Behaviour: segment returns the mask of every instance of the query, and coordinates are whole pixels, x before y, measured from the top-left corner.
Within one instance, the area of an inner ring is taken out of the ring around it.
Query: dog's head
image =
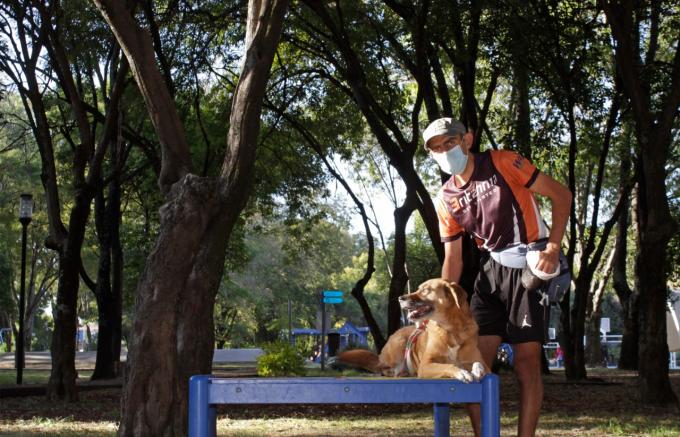
[[[440,322],[445,321],[450,315],[451,311],[464,310],[468,307],[466,292],[458,284],[441,279],[431,279],[421,284],[415,292],[405,295],[399,297],[399,302],[402,309],[408,311],[407,317],[413,322],[428,319]]]

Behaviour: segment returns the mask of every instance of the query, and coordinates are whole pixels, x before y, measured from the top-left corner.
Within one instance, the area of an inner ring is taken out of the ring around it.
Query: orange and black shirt
[[[469,181],[461,188],[456,187],[453,177],[442,186],[435,199],[435,205],[439,219],[439,228],[442,242],[454,241],[466,232],[475,238],[480,247],[489,251],[500,250],[516,243],[527,244],[548,236],[548,230],[541,216],[536,200],[529,188],[537,178],[539,171],[531,162],[515,152],[500,150],[494,150],[471,155],[475,160],[475,168]]]

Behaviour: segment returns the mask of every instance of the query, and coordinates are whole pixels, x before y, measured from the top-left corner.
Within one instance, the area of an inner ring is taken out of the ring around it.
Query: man
[[[522,283],[522,274],[527,264],[526,260],[527,244],[547,239],[546,247],[538,253],[537,260],[532,266],[537,274],[552,274],[559,266],[560,243],[564,234],[572,200],[571,192],[563,185],[541,172],[519,154],[509,151],[470,152],[475,137],[458,121],[443,117],[431,123],[423,133],[426,148],[444,172],[452,175],[437,194],[435,201],[442,241],[445,245],[445,257],[441,277],[450,281],[459,282],[463,268],[461,235],[467,233],[474,237],[480,248],[488,252],[489,256],[484,256],[471,301],[471,307],[479,327],[479,347],[487,365],[490,369],[501,341],[510,342],[514,351],[514,369],[520,385],[520,400],[518,437],[534,436],[543,397],[543,386],[541,374],[541,358],[544,329],[540,292],[526,289]],[[548,197],[552,205],[552,225],[549,232],[540,215],[534,193]],[[479,435],[479,406],[468,407],[475,434]]]

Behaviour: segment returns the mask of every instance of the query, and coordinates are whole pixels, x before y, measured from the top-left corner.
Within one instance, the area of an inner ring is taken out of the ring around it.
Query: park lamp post
[[[19,331],[17,340],[16,357],[15,361],[17,370],[17,385],[22,384],[24,363],[25,363],[24,346],[24,339],[25,335],[24,330],[25,304],[25,287],[26,265],[26,251],[27,227],[32,218],[33,208],[32,194],[21,194],[19,208],[19,220],[22,225],[22,244],[21,267],[21,278],[19,304]]]

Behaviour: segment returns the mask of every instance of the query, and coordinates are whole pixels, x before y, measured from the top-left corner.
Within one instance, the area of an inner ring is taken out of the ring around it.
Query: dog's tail
[[[380,373],[379,356],[371,351],[363,349],[352,349],[354,350],[345,351],[338,354],[336,361],[349,366],[364,369],[376,373]]]

